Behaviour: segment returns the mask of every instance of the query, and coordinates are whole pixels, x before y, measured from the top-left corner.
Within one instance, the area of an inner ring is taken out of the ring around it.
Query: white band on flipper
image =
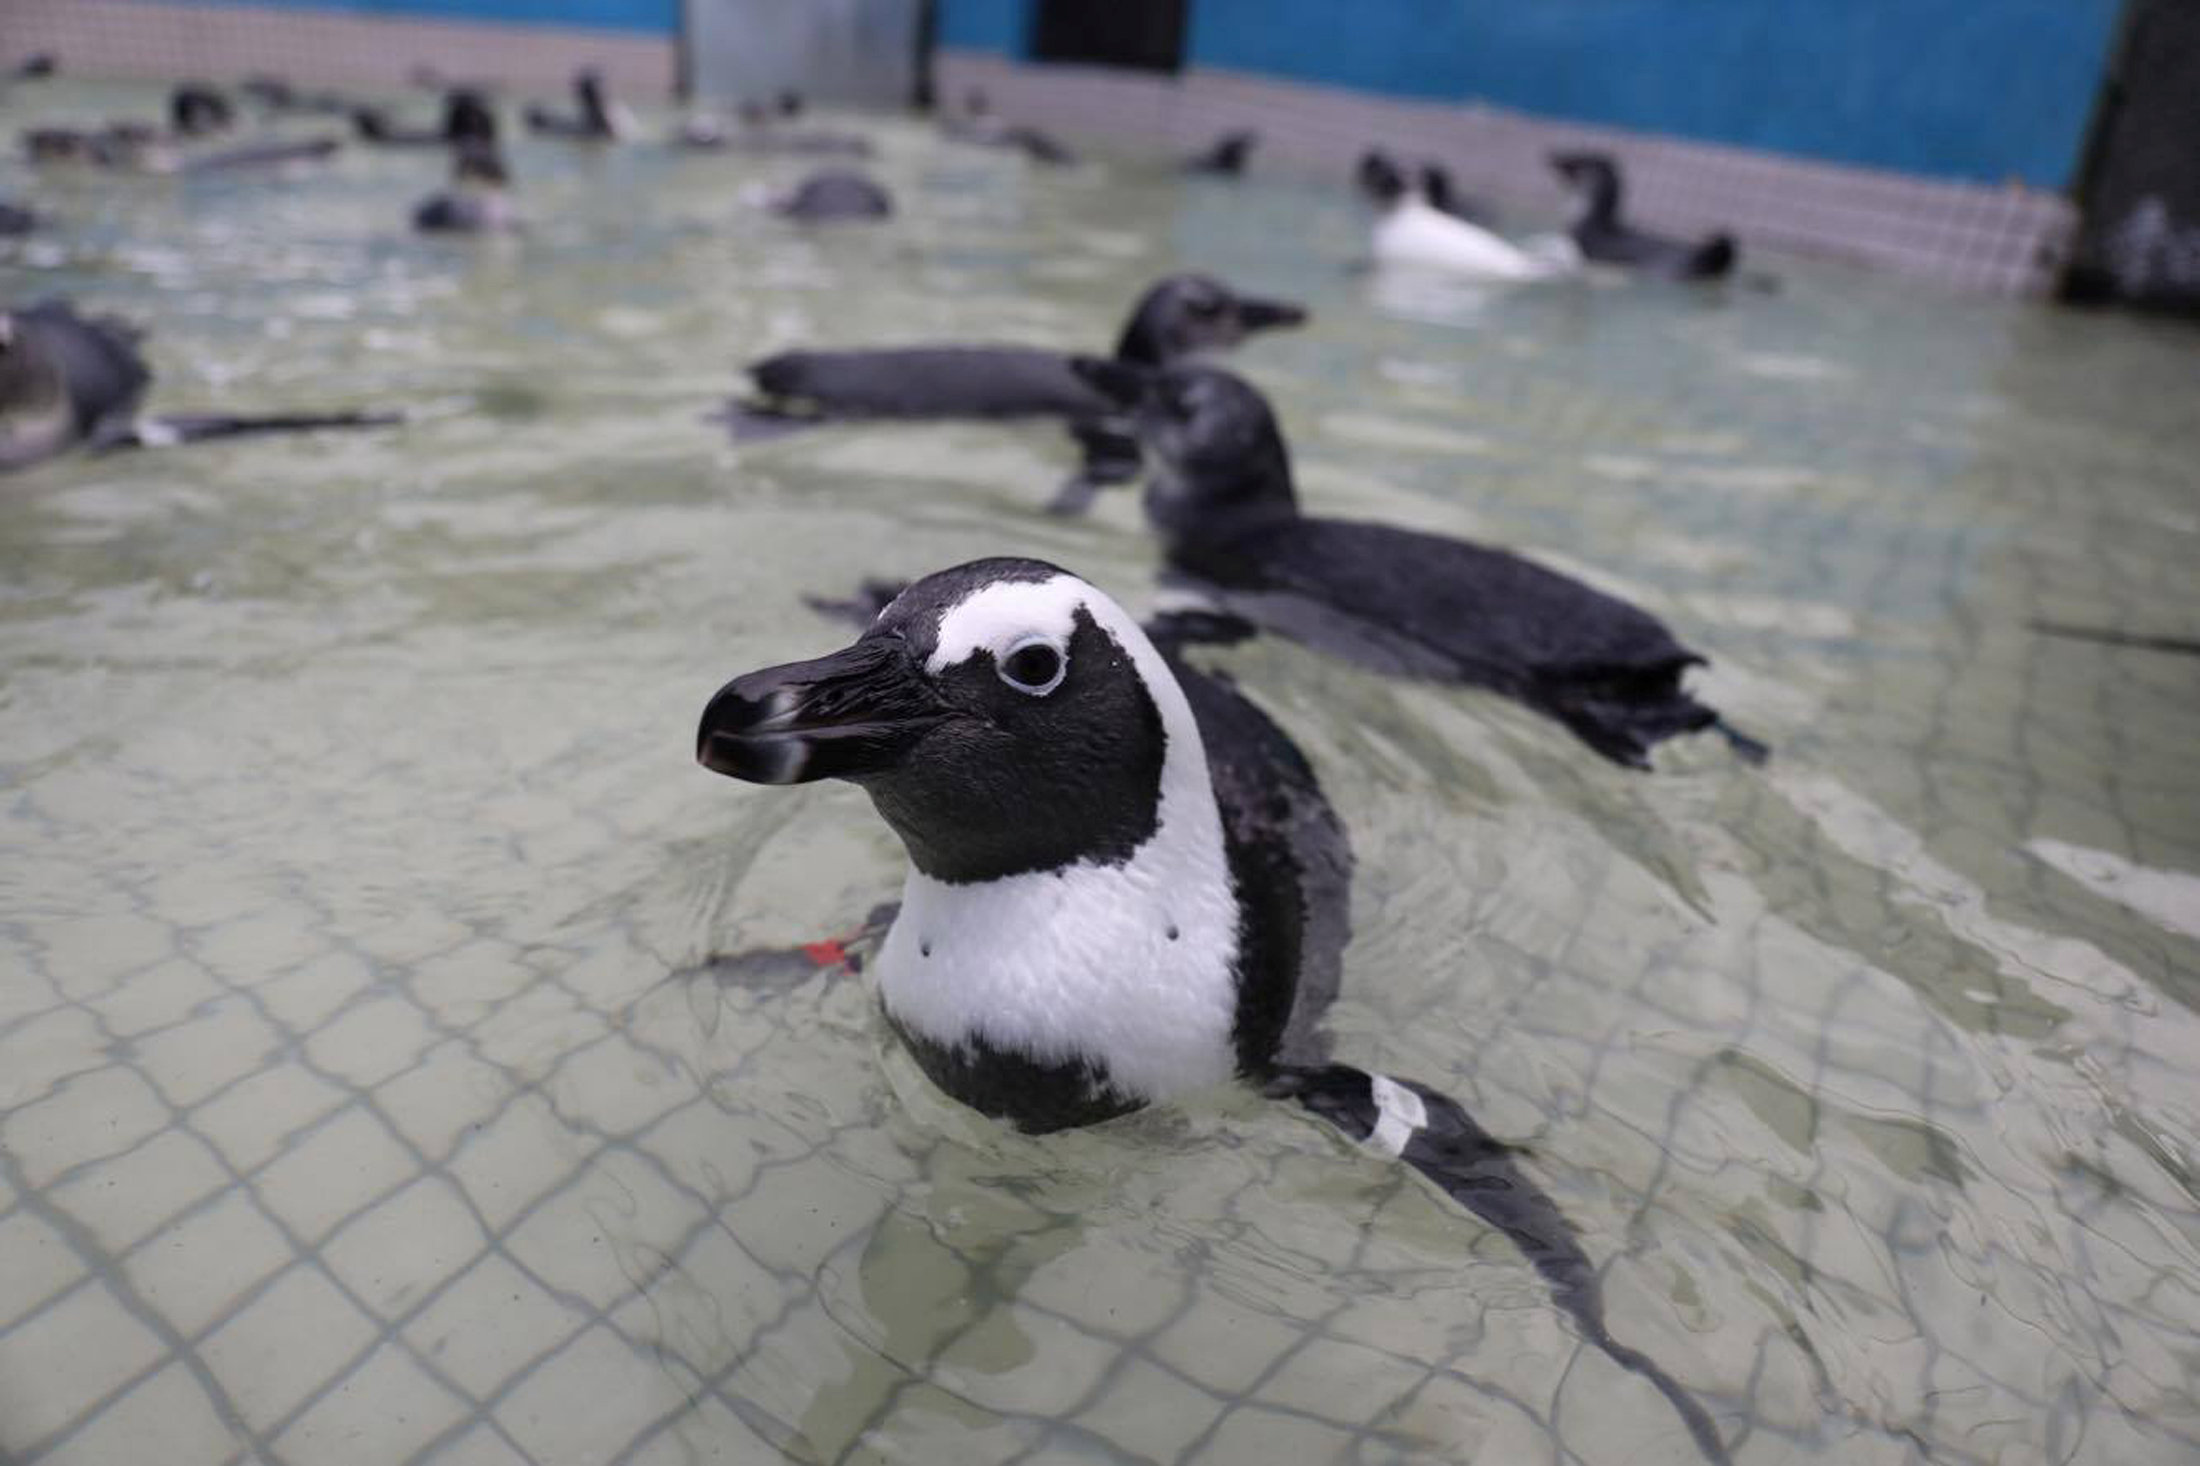
[[[1426,1127],[1428,1120],[1426,1109],[1420,1096],[1407,1087],[1381,1075],[1371,1075],[1371,1094],[1378,1111],[1377,1122],[1364,1144],[1392,1158],[1400,1157],[1415,1133]]]

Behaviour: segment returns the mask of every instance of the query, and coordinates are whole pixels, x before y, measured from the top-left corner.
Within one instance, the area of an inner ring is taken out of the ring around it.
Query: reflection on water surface
[[[1242,364],[1278,401],[1310,506],[1512,543],[1642,602],[1715,657],[1714,700],[1778,750],[1762,773],[1700,739],[1630,777],[1495,698],[1381,681],[1280,643],[1213,654],[1302,741],[1355,834],[1359,863],[1339,1048],[1357,1062],[1442,1083],[1531,1159],[1606,1268],[1612,1322],[1711,1405],[1743,1461],[2174,1462],[2199,1450],[2199,800],[2189,755],[2200,681],[2190,657],[2037,635],[2028,621],[2196,635],[2190,336],[1782,261],[1777,295],[1575,287],[1495,297],[1350,274],[1361,223],[1336,191],[1287,180],[1209,186],[1128,167],[1048,173],[879,126],[905,218],[883,232],[800,235],[736,203],[774,164],[519,145],[513,162],[538,230],[504,247],[415,241],[399,225],[436,173],[414,157],[361,155],[292,182],[39,180],[59,230],[0,259],[9,298],[61,293],[148,321],[165,408],[404,403],[417,420],[398,434],[241,443],[47,466],[0,489],[0,1257],[0,1451],[40,1461],[1693,1461],[1686,1435],[1649,1388],[1574,1341],[1518,1253],[1373,1159],[1250,1097],[1040,1142],[1004,1134],[937,1098],[887,1040],[860,980],[824,968],[698,969],[707,953],[848,933],[898,882],[898,851],[853,790],[744,791],[692,767],[694,715],[726,675],[838,644],[797,598],[997,552],[1054,558],[1138,603],[1154,559],[1127,494],[1074,523],[1035,514],[1069,463],[1056,433],[942,426],[824,434],[735,449],[701,421],[745,359],[788,344],[965,338],[1101,347],[1150,276],[1192,265],[1314,305],[1313,328],[1251,346]],[[67,84],[37,101],[98,112],[150,99]]]

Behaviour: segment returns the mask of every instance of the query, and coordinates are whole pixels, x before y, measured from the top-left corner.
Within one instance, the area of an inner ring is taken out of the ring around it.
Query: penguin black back
[[[1460,682],[1499,692],[1555,718],[1607,759],[1645,769],[1653,745],[1676,734],[1717,727],[1746,758],[1762,758],[1762,746],[1727,729],[1716,712],[1683,689],[1682,673],[1704,661],[1645,611],[1509,551],[1380,524],[1307,517],[1299,512],[1287,449],[1267,402],[1249,383],[1217,368],[1181,364],[1156,374],[1106,362],[1085,362],[1085,376],[1137,412],[1140,436],[1159,464],[1145,496],[1149,521],[1161,532],[1169,567],[1232,613],[1323,650],[1393,674]]]
[[[1695,242],[1674,240],[1632,227],[1622,217],[1624,186],[1617,159],[1601,152],[1577,152],[1552,155],[1551,166],[1576,194],[1581,211],[1570,233],[1585,258],[1677,279],[1715,279],[1729,274],[1738,260],[1738,249],[1732,236],[1720,233]]]

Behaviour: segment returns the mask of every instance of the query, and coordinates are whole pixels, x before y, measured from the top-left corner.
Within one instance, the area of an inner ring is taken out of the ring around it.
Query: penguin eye
[[[1055,690],[1066,677],[1067,666],[1065,654],[1051,641],[1041,636],[1027,636],[1013,645],[997,660],[996,667],[999,678],[1013,689],[1030,696],[1044,696]]]

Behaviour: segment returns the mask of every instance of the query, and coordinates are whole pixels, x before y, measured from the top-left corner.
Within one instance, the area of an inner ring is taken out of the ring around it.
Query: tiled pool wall
[[[1626,171],[1630,215],[1675,232],[1729,229],[1751,244],[1832,256],[1960,287],[2000,293],[2037,294],[2051,289],[2077,223],[2076,208],[2060,195],[2027,188],[1948,182],[1575,123],[1552,121],[1484,106],[1405,101],[1223,72],[1192,71],[1177,79],[1092,68],[1025,65],[983,53],[950,51],[936,65],[941,97],[951,103],[976,86],[1007,119],[1189,152],[1230,128],[1257,128],[1263,156],[1342,172],[1371,145],[1444,162],[1463,189],[1511,206],[1539,207],[1554,221],[1564,200],[1545,158],[1559,148],[1596,147],[1619,156]]]
[[[666,96],[675,84],[677,53],[676,0],[408,0],[378,4],[201,4],[170,0],[5,0],[0,57],[54,52],[69,72],[88,76],[237,78],[257,72],[275,73],[296,82],[396,87],[425,65],[442,74],[536,89],[562,89],[581,65],[599,67],[613,92],[645,98]]]
[[[1338,168],[1373,142],[1444,160],[1464,186],[1508,204],[1555,209],[1560,202],[1543,160],[1553,148],[1588,145],[1614,151],[1629,169],[1631,209],[1648,223],[1678,230],[1732,229],[1749,243],[1837,256],[1964,289],[2034,295],[2052,289],[2070,249],[2078,215],[2064,192],[2074,174],[2114,29],[2118,0],[1931,0],[1921,5],[1869,0],[1834,8],[1779,0],[1660,0],[1448,11],[1392,0],[1349,5],[1201,0],[1189,7],[1180,75],[1028,63],[1031,0],[941,0],[936,83],[944,99],[983,86],[1008,118],[1146,146],[1189,147],[1228,127],[1258,127],[1267,158],[1305,167]],[[7,51],[55,50],[85,74],[232,76],[263,69],[310,81],[395,84],[419,67],[533,87],[559,85],[581,64],[602,66],[615,88],[644,97],[666,93],[677,78],[683,13],[739,9],[757,0],[269,0],[220,6],[170,0],[10,0]]]

